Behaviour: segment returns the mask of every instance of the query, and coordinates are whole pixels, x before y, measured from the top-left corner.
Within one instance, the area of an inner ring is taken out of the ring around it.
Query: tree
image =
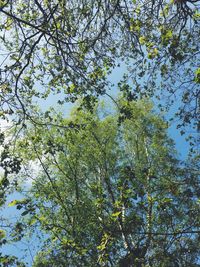
[[[67,101],[74,101],[78,96],[85,97],[87,103],[92,101],[94,97],[108,93],[109,84],[107,77],[119,61],[126,60],[130,69],[129,74],[122,83],[119,88],[126,92],[127,86],[123,86],[132,79],[133,86],[128,95],[130,99],[155,94],[159,98],[162,92],[165,96],[166,102],[162,104],[166,107],[174,100],[173,96],[178,95],[182,104],[178,113],[181,119],[180,124],[186,125],[192,122],[198,123],[199,95],[199,21],[198,0],[191,0],[169,1],[161,0],[146,2],[138,0],[134,1],[129,0],[71,1],[45,1],[31,0],[27,1],[1,1],[0,5],[1,21],[2,58],[1,71],[1,102],[2,116],[13,114],[12,118],[23,126],[28,119],[36,123],[33,113],[33,99],[46,99],[50,93],[57,94],[63,92],[58,103],[63,104]]]
[[[39,160],[41,167],[40,173],[33,180],[30,191],[24,200],[11,202],[22,211],[22,227],[18,234],[25,232],[27,227],[34,230],[39,227],[40,231],[46,234],[46,238],[43,249],[37,253],[33,267],[46,266],[169,266],[199,266],[199,243],[200,187],[198,173],[198,157],[193,155],[187,162],[182,162],[177,159],[173,141],[167,137],[167,124],[157,115],[153,112],[151,103],[146,100],[130,103],[121,98],[118,103],[125,115],[118,112],[114,114],[96,106],[94,113],[76,108],[68,120],[58,115],[53,119],[63,125],[73,125],[73,128],[61,128],[35,125],[31,132],[28,128],[27,135],[18,142],[19,150],[24,160]]]

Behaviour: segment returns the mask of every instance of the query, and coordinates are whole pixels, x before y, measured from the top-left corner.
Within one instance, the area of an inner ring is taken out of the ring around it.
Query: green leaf
[[[11,201],[8,205],[8,207],[10,207],[14,206],[18,204],[18,200],[15,200]]]
[[[113,217],[119,217],[119,216],[121,213],[121,211],[113,213],[110,215]]]
[[[0,240],[6,237],[6,232],[4,230],[0,229]]]
[[[195,72],[195,81],[196,83],[200,83],[200,68],[198,68]]]

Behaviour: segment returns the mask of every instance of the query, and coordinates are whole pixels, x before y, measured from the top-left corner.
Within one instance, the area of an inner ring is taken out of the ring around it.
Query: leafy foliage
[[[151,103],[144,101],[130,103],[121,98],[118,103],[120,108],[126,109],[129,113],[129,118],[124,118],[119,122],[120,113],[110,114],[96,106],[95,112],[91,113],[84,109],[75,109],[70,119],[59,118],[59,123],[65,126],[72,122],[80,128],[59,128],[55,127],[37,126],[26,134],[30,143],[25,154],[30,158],[39,160],[42,168],[40,174],[33,181],[31,190],[28,194],[28,199],[20,202],[26,212],[21,214],[24,218],[23,222],[28,226],[29,230],[39,227],[41,232],[45,232],[47,236],[42,250],[37,253],[33,267],[46,266],[199,266],[199,238],[200,192],[198,172],[198,158],[194,156],[185,162],[180,162],[176,157],[173,141],[166,136],[167,124],[158,116],[153,113]],[[19,141],[21,156],[24,152],[20,145],[25,140]]]
[[[200,130],[199,115],[200,104],[199,97],[200,71],[199,67],[200,43],[200,27],[199,0],[157,0],[153,1],[131,0],[100,0],[96,1],[84,0],[52,0],[6,1],[0,0],[1,55],[0,74],[0,120],[12,121],[11,125],[13,137],[7,143],[4,132],[0,131],[0,166],[2,174],[0,181],[0,206],[5,204],[7,195],[14,189],[19,190],[19,180],[32,174],[28,164],[37,161],[42,171],[33,174],[31,190],[24,199],[11,202],[8,208],[16,208],[21,215],[21,220],[15,222],[11,232],[5,234],[4,229],[0,230],[0,246],[6,244],[8,239],[19,241],[24,237],[26,232],[38,230],[45,234],[44,249],[37,254],[33,266],[63,266],[95,266],[199,266],[199,181],[197,177],[198,159],[192,134],[188,137],[193,155],[185,162],[177,161],[173,143],[166,135],[167,124],[152,112],[152,105],[143,99],[154,97],[159,108],[166,111],[176,102],[178,109],[175,115],[179,121],[176,128],[184,127],[181,131],[181,135],[185,134],[188,124],[196,131]],[[40,112],[35,102],[41,103],[56,94],[57,103],[63,107],[69,102],[74,103],[79,97],[82,101],[69,120],[65,119],[61,113],[55,112],[53,108]],[[99,109],[97,104],[98,96],[107,95],[114,101],[118,110],[115,115]],[[118,85],[113,85],[108,76],[123,63],[127,67],[127,71]],[[24,266],[14,257],[0,254],[0,261],[3,266]],[[116,102],[108,93],[115,86],[124,97]]]
[[[1,67],[1,104],[2,116],[13,115],[16,110],[15,122],[24,126],[27,119],[33,121],[33,111],[36,112],[33,103],[33,99],[47,99],[48,95],[55,94],[60,94],[59,105],[69,101],[74,102],[79,96],[86,97],[86,103],[90,103],[90,96],[97,97],[107,92],[109,85],[107,77],[120,61],[125,60],[129,70],[128,77],[125,77],[125,83],[131,79],[133,83],[132,94],[136,97],[155,94],[159,98],[162,92],[166,99],[164,108],[174,101],[173,95],[180,95],[182,103],[178,114],[183,125],[198,121],[199,99],[199,84],[195,73],[199,66],[199,1],[195,0],[188,0],[171,1],[159,0],[146,2],[139,0],[134,1],[126,0],[92,1],[88,0],[66,1],[45,1],[31,0],[29,1],[1,1],[0,10],[1,16],[0,25],[3,57]]]

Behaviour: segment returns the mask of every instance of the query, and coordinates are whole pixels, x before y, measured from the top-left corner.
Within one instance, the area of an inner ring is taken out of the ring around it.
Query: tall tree
[[[1,51],[2,55],[1,74],[1,107],[4,117],[6,113],[11,114],[17,110],[17,117],[15,121],[24,123],[28,119],[33,119],[33,99],[39,98],[46,99],[48,95],[52,93],[56,94],[63,92],[59,103],[75,100],[79,95],[86,96],[87,102],[91,100],[91,95],[97,96],[105,93],[108,88],[107,76],[120,60],[126,60],[130,68],[129,76],[126,80],[130,81],[131,76],[134,85],[129,93],[129,98],[135,98],[155,94],[160,97],[161,90],[165,95],[166,101],[165,106],[174,100],[173,96],[177,91],[182,103],[179,112],[182,124],[188,124],[192,120],[198,124],[199,98],[199,16],[199,0],[177,0],[172,1],[158,0],[154,1],[108,0],[93,1],[87,0],[69,1],[42,1],[38,0],[20,1],[8,1],[0,1]],[[120,86],[122,91],[128,86]]]
[[[74,111],[70,119],[64,119],[56,115],[55,121],[65,126],[71,125],[69,129],[34,125],[32,131],[28,130],[26,138],[18,141],[21,155],[24,159],[37,159],[41,165],[40,173],[33,180],[31,189],[27,197],[21,201],[13,201],[10,205],[16,205],[25,220],[20,221],[21,228],[16,228],[15,234],[20,237],[27,227],[34,230],[38,227],[46,236],[43,249],[39,251],[33,263],[33,267],[46,266],[165,266],[199,266],[200,201],[200,187],[198,173],[198,159],[194,156],[185,162],[181,162],[177,159],[173,141],[166,136],[167,124],[152,111],[152,105],[147,101],[134,102],[130,103],[125,100],[121,99],[118,104],[125,114],[111,114],[107,111],[96,106],[94,114],[79,108]]]

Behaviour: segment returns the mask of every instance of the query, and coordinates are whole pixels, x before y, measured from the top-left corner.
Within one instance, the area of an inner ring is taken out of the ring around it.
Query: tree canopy
[[[122,98],[118,104],[129,110],[129,118],[121,116],[120,112],[112,113],[97,106],[92,114],[85,109],[76,108],[69,119],[56,116],[60,124],[66,125],[72,123],[78,126],[70,129],[42,126],[36,126],[31,131],[27,129],[27,135],[16,143],[24,160],[39,160],[41,168],[37,176],[33,177],[30,172],[29,176],[33,179],[31,189],[22,200],[15,200],[9,204],[21,211],[22,218],[16,224],[12,231],[12,236],[21,239],[27,231],[32,233],[37,229],[45,234],[46,238],[42,239],[43,247],[38,253],[33,263],[33,267],[46,266],[148,266],[199,266],[199,239],[200,191],[198,173],[198,159],[193,157],[184,162],[177,159],[173,141],[167,137],[167,124],[157,115],[152,110],[152,104],[148,101],[134,102],[130,104]],[[27,178],[28,174],[27,170],[21,173]]]
[[[12,224],[1,217],[0,246],[20,241],[29,234],[38,236],[37,232],[42,235],[40,242],[42,247],[33,262],[34,267],[47,266],[75,266],[199,266],[199,201],[200,193],[198,173],[198,143],[200,104],[199,96],[200,74],[199,56],[200,52],[200,0],[98,0],[94,1],[88,0],[0,0],[0,124],[0,207],[7,205],[8,196],[14,192],[20,192],[21,196],[27,191],[23,199],[16,199],[8,205],[22,215]],[[191,149],[187,161],[181,161],[176,154],[173,142],[167,135],[169,120],[174,120],[182,135],[189,131],[188,139]],[[3,266],[26,266],[17,257],[0,254],[0,261]],[[115,105],[116,110],[101,106],[99,99],[108,96]],[[70,117],[66,118],[65,110],[67,103],[79,103]],[[123,77],[114,83],[110,77],[116,70],[124,71]],[[168,121],[158,116],[159,110],[164,111]],[[43,107],[54,97],[54,104],[48,108]],[[6,121],[8,130],[3,130],[2,126]],[[119,99],[115,97],[119,91],[121,95]]]
[[[33,120],[33,100],[38,98],[46,99],[50,93],[57,94],[61,93],[59,104],[74,100],[81,95],[90,103],[94,97],[107,93],[110,86],[107,78],[114,68],[124,60],[129,68],[128,76],[119,84],[119,88],[126,93],[127,89],[129,99],[135,99],[144,95],[154,95],[165,100],[163,104],[166,108],[174,99],[174,95],[179,96],[180,102],[180,108],[178,114],[180,118],[180,125],[186,125],[192,122],[198,123],[199,101],[199,28],[199,0],[184,1],[186,0],[171,1],[159,0],[154,1],[130,0],[70,1],[42,1],[38,0],[20,1],[0,1],[1,52],[2,56],[1,73],[1,102],[2,116],[15,113],[15,121],[24,123],[26,119]],[[126,86],[131,82],[131,89]]]

